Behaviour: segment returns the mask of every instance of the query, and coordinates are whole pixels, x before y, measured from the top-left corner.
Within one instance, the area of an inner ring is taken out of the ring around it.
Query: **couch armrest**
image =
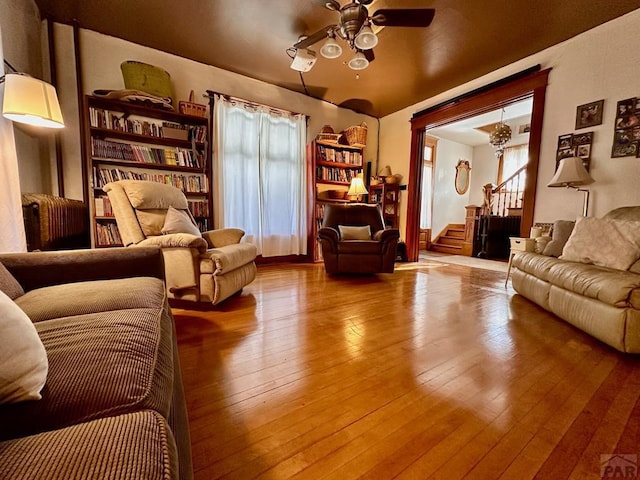
[[[395,240],[399,240],[400,235],[398,229],[387,229],[383,230],[380,230],[374,233],[372,239],[377,241],[386,242]]]
[[[336,229],[329,227],[321,227],[318,232],[318,239],[323,247],[323,253],[337,253],[337,246],[340,239],[339,233]]]
[[[242,229],[234,228],[224,228],[203,232],[202,235],[210,248],[218,248],[233,244],[238,244],[244,235],[245,233]]]
[[[93,250],[74,250],[0,254],[0,261],[12,274],[26,291],[51,285],[86,281],[145,276],[158,278],[164,281],[165,277],[163,257],[160,248],[113,248]]]
[[[195,235],[184,233],[172,233],[172,234],[153,236],[148,237],[134,246],[139,247],[158,247],[163,249],[168,248],[192,248],[198,250],[199,253],[204,253],[207,249],[207,242],[201,237]]]

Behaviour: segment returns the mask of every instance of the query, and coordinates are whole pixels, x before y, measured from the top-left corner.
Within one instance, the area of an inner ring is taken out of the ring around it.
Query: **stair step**
[[[445,235],[439,237],[438,242],[439,244],[452,245],[457,245],[461,246],[464,241],[464,237],[461,237]]]
[[[440,243],[433,243],[431,246],[431,251],[442,253],[447,253],[455,255],[461,255],[462,251],[462,246],[442,244]]]
[[[448,228],[445,236],[452,237],[454,237],[464,239],[465,235],[465,233],[464,229],[454,229]]]

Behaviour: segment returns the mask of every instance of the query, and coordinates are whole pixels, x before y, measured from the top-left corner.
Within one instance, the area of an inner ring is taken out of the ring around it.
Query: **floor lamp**
[[[561,160],[558,169],[553,177],[547,185],[549,187],[564,187],[571,188],[584,193],[583,210],[583,216],[588,216],[589,196],[590,193],[588,189],[578,188],[581,186],[592,184],[594,180],[584,166],[582,158],[576,157],[569,157]]]

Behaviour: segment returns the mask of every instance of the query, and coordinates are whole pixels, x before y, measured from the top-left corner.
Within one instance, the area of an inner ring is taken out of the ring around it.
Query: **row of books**
[[[107,224],[96,223],[96,244],[100,246],[104,246],[121,245],[123,244],[117,225],[114,223],[105,223]]]
[[[104,140],[96,138],[92,138],[91,148],[93,157],[139,162],[144,163],[181,166],[183,167],[202,168],[203,163],[203,154],[193,150],[178,147],[172,148],[158,148]]]
[[[111,203],[107,196],[101,196],[94,198],[95,216],[100,217],[112,217],[114,216]]]
[[[208,201],[204,200],[189,200],[188,203],[189,210],[190,210],[194,217],[209,217],[209,210]]]
[[[101,168],[94,165],[92,173],[93,184],[94,188],[100,188],[108,183],[120,180],[143,180],[166,184],[174,186],[188,193],[207,193],[209,190],[208,178],[204,175],[169,174],[151,173],[144,173],[121,169],[122,168]]]
[[[205,218],[196,218],[196,223],[200,231],[203,232],[210,230],[209,219]]]
[[[199,142],[205,142],[207,127],[203,125],[190,125],[167,122],[158,123],[147,120],[143,120],[131,117],[121,112],[115,112],[93,107],[89,107],[91,127],[106,129],[122,132],[131,133],[161,138],[166,138],[163,131],[163,127],[187,130],[187,139]]]
[[[317,159],[324,161],[348,164],[362,166],[363,164],[363,157],[361,152],[346,150],[338,150],[318,144],[317,146]]]
[[[316,166],[316,179],[320,180],[333,181],[337,181],[346,183],[350,183],[352,178],[356,176],[360,171],[348,169],[328,167],[318,165],[320,166]]]

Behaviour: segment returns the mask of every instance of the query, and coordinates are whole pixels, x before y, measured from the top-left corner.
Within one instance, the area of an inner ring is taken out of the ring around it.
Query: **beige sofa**
[[[513,258],[512,273],[512,284],[516,292],[568,322],[622,352],[640,353],[640,261],[634,262],[628,270],[619,270],[611,268],[561,259],[530,252],[517,252]],[[608,213],[605,218],[625,220],[640,221],[640,207],[622,207]]]
[[[170,298],[199,302],[210,302],[215,305],[241,290],[255,279],[257,270],[255,263],[257,252],[255,245],[241,242],[244,232],[239,229],[232,228],[213,230],[199,234],[188,208],[187,199],[181,190],[169,185],[146,181],[125,180],[106,184],[103,189],[108,194],[123,242],[127,246],[156,246],[161,247],[165,262],[167,291]],[[178,232],[163,234],[169,207],[183,212],[192,224],[195,234]]]
[[[172,315],[169,309],[163,281],[164,270],[161,252],[156,248],[111,249],[0,255],[0,261],[6,268],[0,276],[0,289],[20,307],[32,321],[46,353],[48,368],[40,399],[0,404],[0,478],[4,480],[118,479],[187,480],[193,477],[188,426]]]

